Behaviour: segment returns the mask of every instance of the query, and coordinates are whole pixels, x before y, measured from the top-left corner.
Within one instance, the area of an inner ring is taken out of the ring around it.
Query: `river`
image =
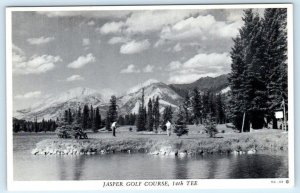
[[[21,181],[67,180],[124,180],[171,179],[230,179],[253,178],[284,178],[288,177],[288,157],[286,152],[267,152],[249,155],[245,154],[239,155],[210,155],[186,157],[179,157],[157,156],[139,153],[133,154],[121,153],[117,154],[97,155],[65,156],[51,156],[31,155],[31,151],[35,146],[36,143],[44,139],[55,138],[55,134],[47,134],[24,133],[20,134],[15,134],[13,138],[13,153],[14,175],[14,180]]]

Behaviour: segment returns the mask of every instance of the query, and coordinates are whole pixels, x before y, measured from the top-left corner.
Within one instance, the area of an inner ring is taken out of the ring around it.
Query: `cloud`
[[[112,44],[110,45],[121,43],[125,43],[129,41],[129,38],[125,37],[112,37],[108,42],[108,44]]]
[[[94,18],[125,18],[127,15],[131,13],[131,11],[124,10],[120,11],[121,10],[115,11],[85,11],[80,10],[76,11],[40,11],[36,12],[37,14],[44,15],[51,18],[54,17],[77,17]]]
[[[132,40],[134,41],[127,42],[129,43],[123,44],[120,48],[120,53],[125,54],[132,54],[139,53],[145,50],[147,50],[150,46],[151,45],[149,41],[148,40],[138,41]]]
[[[56,38],[52,37],[47,37],[41,36],[43,37],[35,38],[28,38],[27,41],[29,44],[34,45],[39,45],[48,43],[54,40]]]
[[[13,44],[12,45],[12,52],[19,53],[17,54],[25,55],[25,53],[22,49],[17,46]]]
[[[143,70],[144,73],[148,73],[153,72],[154,66],[152,65],[147,65]]]
[[[88,38],[83,38],[82,43],[83,46],[89,46],[90,44],[90,39]]]
[[[166,70],[170,72],[168,81],[172,83],[187,83],[192,82],[202,77],[210,76],[213,77],[226,73],[230,72],[231,59],[228,53],[224,52],[225,53],[212,53],[208,54],[202,53],[196,55],[191,58],[183,63],[176,61],[171,62],[168,66]]]
[[[44,73],[53,69],[54,69],[56,63],[61,62],[62,62],[62,59],[58,56],[47,55],[37,56],[35,55],[28,59],[28,61],[26,57],[13,52],[13,59],[12,57],[13,63],[13,72],[17,74],[39,74]]]
[[[154,66],[152,65],[148,65],[141,69],[140,69],[134,65],[132,64],[129,65],[124,69],[121,70],[120,73],[149,73],[153,72],[154,68]]]
[[[127,66],[127,68],[121,70],[120,73],[139,73],[140,71],[141,70],[137,69],[135,65],[131,64]]]
[[[151,31],[157,31],[161,30],[163,26],[171,25],[185,18],[198,13],[202,11],[200,10],[151,10],[147,11],[138,11],[131,14],[127,19],[125,23],[126,27],[126,32],[131,33],[143,33]]]
[[[74,61],[68,64],[67,67],[70,68],[77,69],[82,67],[89,63],[95,62],[96,60],[96,58],[92,55],[94,54],[90,53],[85,56],[80,56]]]
[[[173,40],[187,40],[194,41],[198,39],[201,40],[205,40],[213,38],[213,39],[218,38],[229,38],[233,37],[238,33],[238,29],[240,26],[240,22],[234,22],[216,21],[213,15],[200,15],[197,17],[190,17],[180,21],[172,25],[167,26],[162,29],[160,35],[160,39]]]
[[[76,74],[77,75],[73,75],[67,78],[66,81],[71,82],[71,81],[75,81],[84,80],[84,77],[81,76]]]
[[[135,11],[130,13],[127,19],[120,21],[116,21],[105,23],[101,28],[97,28],[97,32],[98,31],[103,34],[118,33],[122,32],[128,35],[155,31],[159,31],[165,26],[171,25],[187,17],[203,12],[202,10],[193,10],[151,10]],[[116,13],[116,15],[118,14],[120,13]]]
[[[96,28],[96,31],[100,32],[102,34],[116,33],[120,33],[124,24],[123,22],[109,22],[111,23],[106,23],[100,28]]]
[[[41,91],[31,91],[33,92],[29,92],[21,95],[16,95],[15,98],[18,99],[25,99],[36,98],[40,97],[41,93]]]

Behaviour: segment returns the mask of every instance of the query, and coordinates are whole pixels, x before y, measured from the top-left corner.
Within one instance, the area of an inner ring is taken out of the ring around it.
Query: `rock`
[[[106,150],[101,150],[100,153],[102,154],[106,154]]]
[[[36,148],[32,150],[31,153],[31,154],[35,155],[39,153],[38,148],[37,150]]]
[[[178,152],[172,151],[167,155],[171,156],[175,156],[173,157],[177,156]]]
[[[187,152],[179,152],[178,155],[179,157],[183,157],[187,156]]]
[[[151,152],[149,153],[152,155],[159,155],[159,151],[155,150],[157,151]]]
[[[256,150],[255,149],[251,149],[247,151],[247,154],[255,154],[256,152]]]

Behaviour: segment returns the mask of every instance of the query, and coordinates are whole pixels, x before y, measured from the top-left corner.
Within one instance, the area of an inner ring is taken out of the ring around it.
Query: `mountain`
[[[83,105],[87,104],[91,105],[95,107],[99,106],[100,107],[102,106],[104,108],[101,108],[103,114],[107,109],[106,105],[107,103],[107,99],[95,90],[87,88],[78,87],[67,91],[57,96],[51,96],[38,102],[31,107],[27,109],[19,110],[14,113],[14,117],[19,119],[34,120],[35,116],[38,120],[45,119],[55,119],[63,115],[65,110],[69,108],[73,110],[78,109],[79,106],[83,108]]]
[[[199,90],[204,91],[219,92],[229,86],[229,82],[228,80],[229,74],[226,74],[215,77],[203,77],[194,82],[187,84],[170,84],[169,86],[177,93],[181,96],[183,97],[185,94],[187,92],[197,87]]]
[[[92,89],[79,87],[74,89],[69,90],[57,96],[51,96],[38,102],[31,107],[26,109],[20,110],[14,113],[14,117],[18,119],[32,120],[36,117],[39,121],[43,119],[55,119],[64,115],[64,111],[70,108],[74,112],[78,109],[79,105],[82,109],[85,104],[92,105],[94,108],[99,107],[102,118],[106,116],[106,111],[108,110],[109,102],[109,98],[97,91]],[[166,84],[163,83],[156,80],[151,79],[134,87],[130,88],[127,92],[122,95],[117,97],[117,103],[118,107],[119,115],[124,115],[130,113],[137,113],[139,105],[141,102],[142,93],[142,89],[144,88],[145,100],[145,107],[148,103],[149,99],[159,96],[160,100],[160,112],[167,106],[171,105],[176,110],[181,102],[182,98]]]
[[[182,100],[182,97],[178,95],[175,91],[168,86],[168,85],[158,81],[151,79],[147,81],[132,88],[127,91],[127,93],[122,96],[118,97],[118,104],[122,107],[120,108],[121,114],[134,113],[138,113],[139,105],[141,104],[142,94],[142,90],[144,87],[144,96],[145,106],[147,106],[149,99],[152,99],[157,97],[157,95],[160,99],[160,111],[163,111],[166,106],[170,106],[176,109],[178,108]]]
[[[184,94],[197,87],[202,91],[207,90],[214,92],[225,93],[229,91],[228,82],[228,75],[222,75],[214,78],[210,77],[199,78],[201,79],[189,84],[174,84],[170,85],[151,79],[143,83],[137,85],[127,90],[127,92],[117,97],[117,102],[119,115],[124,115],[130,113],[138,113],[138,109],[141,102],[142,94],[142,90],[144,87],[144,97],[145,105],[147,108],[148,101],[158,96],[160,99],[160,111],[162,112],[166,106],[171,106],[175,111],[182,102]],[[64,115],[64,111],[70,108],[74,112],[78,109],[79,105],[82,109],[85,104],[92,105],[94,108],[99,107],[102,118],[105,117],[108,109],[111,92],[107,91],[99,91],[87,88],[78,87],[67,91],[58,95],[48,97],[38,102],[29,108],[14,112],[14,117],[18,119],[32,120],[36,117],[39,121],[43,119],[55,119]]]

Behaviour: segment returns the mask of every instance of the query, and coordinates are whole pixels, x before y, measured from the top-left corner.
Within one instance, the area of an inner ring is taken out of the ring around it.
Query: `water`
[[[269,153],[249,155],[215,155],[187,157],[180,158],[178,157],[156,156],[145,154],[124,154],[126,153],[104,155],[76,156],[35,156],[30,154],[31,149],[35,147],[35,144],[43,139],[50,138],[55,138],[56,136],[52,134],[18,134],[14,136],[14,155],[13,159],[14,165],[14,180],[26,181],[37,180],[35,181],[48,180],[127,180],[150,179],[228,179],[251,178],[283,178],[288,177],[288,159],[286,154],[282,154]]]

